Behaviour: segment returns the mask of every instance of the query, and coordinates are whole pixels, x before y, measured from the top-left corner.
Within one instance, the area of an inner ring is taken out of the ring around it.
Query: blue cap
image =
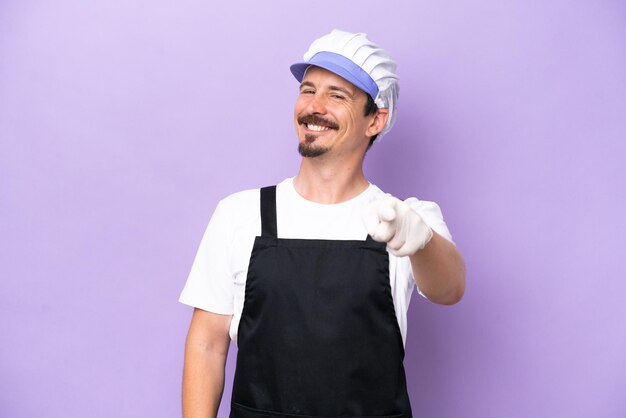
[[[327,70],[345,79],[368,94],[375,100],[379,91],[378,86],[368,73],[352,61],[344,56],[337,53],[323,51],[317,53],[310,58],[308,62],[302,62],[291,65],[290,70],[297,80],[301,82],[309,66],[313,65]]]

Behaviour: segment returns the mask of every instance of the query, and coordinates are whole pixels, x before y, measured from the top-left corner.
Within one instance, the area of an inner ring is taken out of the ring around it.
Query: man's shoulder
[[[260,187],[258,187],[235,192],[221,199],[218,204],[216,211],[224,215],[228,218],[246,222],[245,221],[257,218],[260,216]],[[277,185],[280,191],[281,187],[284,191],[284,186],[287,185],[290,179],[285,179]]]
[[[237,231],[245,231],[254,227],[260,220],[259,188],[255,189],[248,189],[236,192],[226,196],[219,201],[216,207],[209,223],[209,229],[216,235],[229,236]]]
[[[254,209],[258,209],[260,198],[260,187],[247,189],[232,193],[220,200],[219,205],[222,207],[231,209],[236,208],[253,206]],[[277,184],[277,188],[284,189],[289,184],[290,178],[288,178]]]
[[[221,199],[218,205],[222,209],[229,210],[233,210],[239,208],[243,208],[251,206],[259,202],[260,191],[259,187],[254,189],[248,189],[235,192]]]

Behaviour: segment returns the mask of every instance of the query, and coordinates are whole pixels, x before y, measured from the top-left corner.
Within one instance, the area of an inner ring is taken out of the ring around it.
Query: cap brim
[[[304,62],[300,62],[302,63],[297,63],[290,66],[290,70],[291,72],[298,81],[298,82],[302,82],[302,80],[307,69],[312,64]]]
[[[343,78],[368,94],[374,99],[378,96],[378,87],[368,74],[355,64],[351,62],[347,63],[347,58],[341,56],[341,61],[337,61],[337,54],[333,54],[332,59],[320,59],[321,54],[317,54],[308,62],[304,62],[296,63],[290,66],[290,70],[296,79],[301,83],[308,68],[313,65],[327,70]],[[329,53],[324,54],[329,55]]]

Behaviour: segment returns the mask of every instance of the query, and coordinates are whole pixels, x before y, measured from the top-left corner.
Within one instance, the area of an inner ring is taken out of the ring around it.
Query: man
[[[300,84],[294,118],[302,159],[298,175],[273,187],[243,191],[221,200],[208,226],[180,301],[195,307],[186,343],[183,385],[183,413],[186,418],[216,416],[223,389],[225,364],[230,338],[239,344],[231,408],[231,418],[379,416],[412,417],[403,367],[407,307],[414,285],[430,301],[442,304],[455,304],[464,293],[465,275],[463,260],[454,245],[437,204],[411,198],[404,202],[386,194],[366,180],[362,167],[366,151],[392,127],[398,88],[395,64],[386,52],[362,35],[335,30],[312,43],[302,62],[290,67]]]

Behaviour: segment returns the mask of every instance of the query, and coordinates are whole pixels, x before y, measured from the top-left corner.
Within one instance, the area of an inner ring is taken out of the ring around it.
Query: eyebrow
[[[338,86],[330,85],[329,90],[333,91],[337,91],[341,92],[345,94],[351,98],[354,98],[354,94],[353,94],[348,90],[342,87]],[[301,83],[300,88],[301,89],[304,87],[311,87],[315,88],[315,86],[312,82],[306,81],[305,81]]]

